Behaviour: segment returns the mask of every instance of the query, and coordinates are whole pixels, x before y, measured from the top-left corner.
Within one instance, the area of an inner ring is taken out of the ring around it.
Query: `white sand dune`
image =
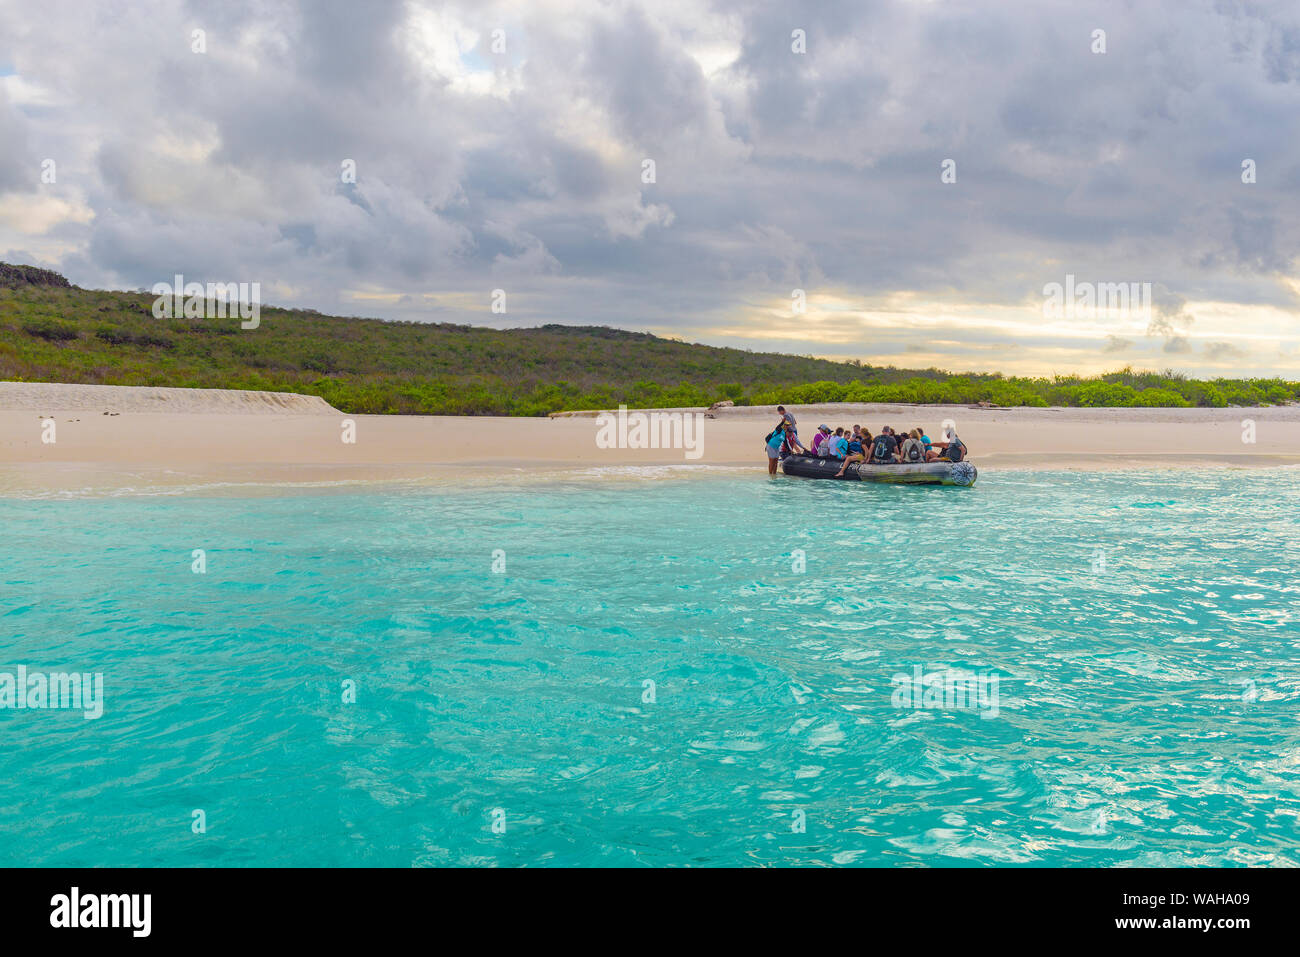
[[[290,413],[295,414],[340,414],[320,397],[278,392],[69,384],[34,382],[0,382],[0,411],[59,412],[63,411],[215,413],[242,414]]]

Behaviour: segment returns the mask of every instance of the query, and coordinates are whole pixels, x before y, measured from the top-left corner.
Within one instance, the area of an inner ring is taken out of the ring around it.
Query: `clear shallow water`
[[[0,667],[103,672],[104,717],[91,721],[72,711],[0,710],[0,863],[11,865],[668,865],[1295,864],[1300,861],[1300,562],[1300,470],[1268,472],[985,472],[975,490],[866,487],[731,473],[686,477],[672,471],[462,489],[396,488],[270,497],[0,500]],[[895,708],[892,676],[922,670],[998,675],[998,710]],[[191,573],[193,548],[207,549],[207,574]],[[356,704],[342,703],[342,680],[357,682]],[[202,808],[208,832],[192,834],[191,812]],[[492,573],[493,550],[505,550],[505,573]],[[505,812],[505,834],[492,832],[495,808]]]

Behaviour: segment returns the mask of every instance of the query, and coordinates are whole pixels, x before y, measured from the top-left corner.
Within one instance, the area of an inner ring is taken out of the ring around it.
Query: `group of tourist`
[[[789,454],[795,454],[834,459],[842,463],[836,477],[842,477],[850,464],[865,463],[874,465],[917,464],[942,461],[959,462],[965,458],[968,450],[952,428],[945,429],[944,441],[932,441],[921,427],[903,433],[885,425],[875,437],[867,428],[857,425],[833,428],[825,424],[819,425],[811,443],[806,447],[799,441],[796,418],[781,405],[777,409],[780,419],[776,427],[766,440],[769,474],[775,474],[778,461]]]

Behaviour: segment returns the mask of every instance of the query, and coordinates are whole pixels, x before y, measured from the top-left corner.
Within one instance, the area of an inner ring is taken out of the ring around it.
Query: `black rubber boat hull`
[[[945,461],[919,464],[876,465],[852,463],[840,479],[885,484],[974,486],[978,475],[978,469],[969,462],[951,463]],[[838,460],[799,455],[789,455],[781,462],[782,470],[786,475],[822,479],[834,479],[842,463]]]

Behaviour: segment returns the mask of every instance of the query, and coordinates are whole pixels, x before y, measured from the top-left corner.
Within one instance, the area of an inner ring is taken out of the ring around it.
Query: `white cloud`
[[[89,224],[94,218],[94,211],[80,201],[63,199],[52,195],[7,193],[0,195],[0,223],[14,232],[26,236],[41,236],[64,224]]]

